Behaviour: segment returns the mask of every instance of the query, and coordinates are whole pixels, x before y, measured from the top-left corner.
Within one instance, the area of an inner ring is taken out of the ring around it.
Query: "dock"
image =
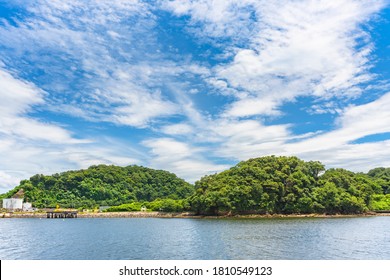
[[[77,211],[47,211],[47,218],[77,218]]]

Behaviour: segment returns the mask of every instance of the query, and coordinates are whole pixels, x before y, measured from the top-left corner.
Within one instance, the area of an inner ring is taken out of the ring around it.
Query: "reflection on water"
[[[0,259],[152,259],[337,259],[390,259],[390,217],[357,218],[303,218],[269,219],[161,219],[154,218],[110,219],[0,219]]]

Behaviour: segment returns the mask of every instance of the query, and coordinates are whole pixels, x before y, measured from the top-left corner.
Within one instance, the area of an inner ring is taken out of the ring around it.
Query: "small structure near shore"
[[[9,211],[34,211],[34,208],[32,207],[32,203],[28,202],[23,202],[24,200],[24,191],[25,190],[21,189],[10,198],[4,198],[2,202],[2,208],[3,208]]]
[[[47,211],[47,218],[77,218],[77,211]]]
[[[23,206],[23,199],[19,198],[9,198],[7,199],[3,199],[3,208],[14,211],[15,210],[22,210]]]
[[[27,202],[25,202],[24,204],[23,202],[22,209],[24,211],[28,211],[26,212],[33,211],[34,211],[34,208],[33,208],[31,203]]]
[[[112,206],[99,206],[99,212],[103,212],[105,210],[110,208]]]

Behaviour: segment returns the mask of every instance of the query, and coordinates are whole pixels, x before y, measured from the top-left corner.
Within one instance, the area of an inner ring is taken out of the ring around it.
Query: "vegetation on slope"
[[[33,202],[35,207],[55,207],[58,203],[61,207],[84,208],[91,208],[98,205],[116,205],[140,201],[152,201],[158,198],[183,199],[193,193],[193,186],[169,172],[165,171],[152,169],[133,165],[134,166],[121,167],[117,166],[97,165],[84,170],[70,171],[50,176],[40,175],[35,175],[28,180],[24,180],[14,189],[3,196],[10,197],[20,189],[24,190],[26,200]]]
[[[384,194],[390,194],[390,168],[379,167],[371,170],[367,173],[368,176],[376,180],[381,186]]]
[[[381,185],[383,192],[383,194],[374,195],[373,198],[372,205],[372,209],[377,210],[390,210],[390,168],[379,167],[381,168],[376,168],[369,171],[367,174],[369,176],[375,180]]]
[[[137,166],[124,167],[100,165],[91,167],[85,170],[71,171],[50,176],[36,175],[27,180],[23,180],[17,187],[1,197],[10,197],[23,188],[26,199],[36,207],[55,207],[58,203],[61,207],[90,208],[100,205],[113,206],[106,211],[139,211],[143,206],[149,210],[174,212],[191,210],[199,214],[244,213],[272,213],[286,214],[299,213],[352,214],[361,213],[371,210],[390,210],[390,168],[376,168],[366,173],[356,173],[343,169],[330,169],[325,171],[324,165],[317,161],[303,161],[296,157],[284,157],[269,156],[242,161],[230,169],[217,174],[205,176],[195,183],[195,187],[169,172]]]
[[[198,213],[215,214],[226,212],[251,213],[325,213],[329,214],[342,213],[346,214],[353,213],[360,213],[374,208],[373,202],[383,195],[384,183],[377,179],[361,173],[355,173],[342,169],[330,169],[326,171],[323,165],[317,161],[304,162],[296,157],[281,157],[269,156],[241,162],[234,167],[218,174],[204,177],[195,184],[196,191],[189,199],[190,206]]]

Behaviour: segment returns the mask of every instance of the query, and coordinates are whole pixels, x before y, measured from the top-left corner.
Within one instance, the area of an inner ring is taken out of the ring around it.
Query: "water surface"
[[[92,259],[184,259],[293,259],[297,260],[304,259],[390,259],[390,217],[359,217],[357,218],[298,218],[276,219],[187,219],[147,218],[83,219],[0,219],[0,259],[77,259],[81,260]]]

